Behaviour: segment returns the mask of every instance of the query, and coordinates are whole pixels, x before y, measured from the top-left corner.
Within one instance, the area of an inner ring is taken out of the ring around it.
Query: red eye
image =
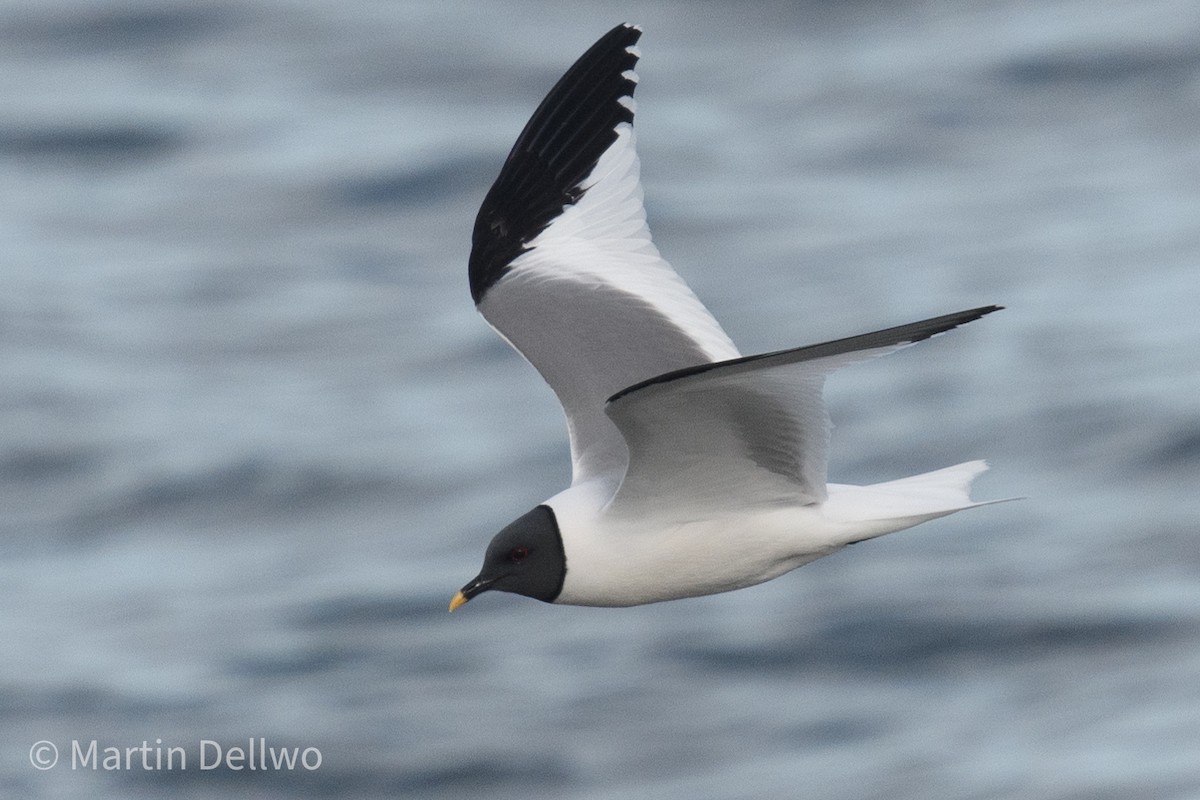
[[[516,547],[509,552],[508,557],[510,561],[515,563],[524,560],[529,554],[529,549],[525,547]]]

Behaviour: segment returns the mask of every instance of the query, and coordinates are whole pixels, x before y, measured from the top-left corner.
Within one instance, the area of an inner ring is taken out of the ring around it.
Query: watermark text
[[[98,741],[73,739],[63,743],[42,740],[34,743],[29,752],[30,764],[38,770],[63,769],[113,772],[148,771],[228,770],[233,771],[315,771],[321,767],[323,757],[319,747],[285,746],[270,743],[265,737],[252,737],[236,744],[208,739],[201,739],[188,745],[164,743],[161,737],[131,745],[116,745]]]

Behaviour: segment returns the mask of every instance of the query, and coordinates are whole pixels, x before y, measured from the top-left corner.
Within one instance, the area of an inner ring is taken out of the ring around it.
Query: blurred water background
[[[1200,796],[1200,6],[1177,0],[517,3],[280,0],[2,1],[0,29],[0,796],[15,798],[608,798],[878,798],[1183,800]],[[917,348],[837,374],[828,387],[836,424],[832,479],[866,483],[986,456],[994,468],[977,483],[977,497],[1028,496],[862,545],[763,586],[733,594],[626,610],[558,608],[507,595],[484,596],[451,618],[448,597],[474,574],[491,533],[564,485],[570,473],[560,412],[548,388],[474,313],[465,269],[474,212],[520,127],[557,76],[601,33],[626,18],[644,24],[637,130],[655,240],[746,353],[794,346],[996,301],[1008,310]],[[242,747],[259,736],[270,746],[320,749],[318,770],[199,770],[199,741]],[[186,748],[188,770],[70,768],[71,741]],[[55,769],[35,770],[29,748],[44,739],[61,751]]]

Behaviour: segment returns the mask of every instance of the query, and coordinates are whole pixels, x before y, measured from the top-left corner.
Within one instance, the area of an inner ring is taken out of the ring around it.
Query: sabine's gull
[[[542,374],[565,409],[573,467],[571,485],[502,529],[486,549],[483,569],[452,598],[451,612],[485,590],[507,591],[554,603],[596,606],[627,606],[734,590],[767,581],[845,546],[974,506],[968,487],[987,465],[978,460],[867,487],[826,483],[830,423],[821,396],[826,376],[842,366],[898,350],[999,310],[994,304],[828,342],[758,355],[742,355],[711,314],[656,250],[646,223],[632,123],[640,28],[623,23],[605,34],[559,79],[523,129],[475,218],[469,262],[470,293],[486,321]]]

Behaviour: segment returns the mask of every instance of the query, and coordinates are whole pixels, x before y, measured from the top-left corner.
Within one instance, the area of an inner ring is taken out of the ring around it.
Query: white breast
[[[566,579],[557,603],[596,606],[627,606],[729,591],[764,582],[840,548],[834,529],[814,505],[765,509],[748,515],[744,508],[733,514],[690,519],[649,516],[635,520],[608,517],[600,511],[604,487],[584,484],[567,490],[549,501],[560,527],[567,564]]]

